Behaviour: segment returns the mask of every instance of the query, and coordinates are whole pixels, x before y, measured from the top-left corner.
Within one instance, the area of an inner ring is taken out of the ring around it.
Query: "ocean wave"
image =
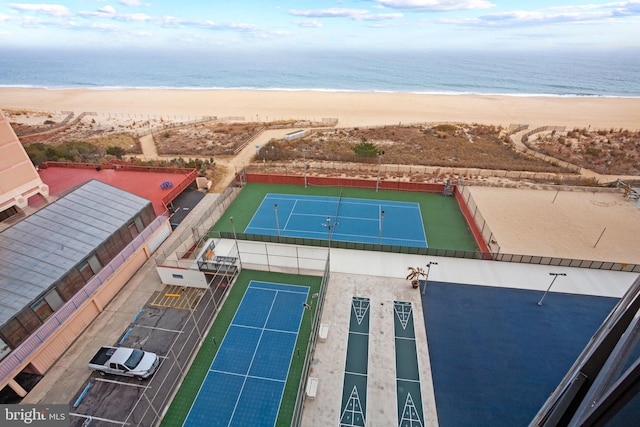
[[[624,95],[609,95],[585,93],[567,93],[563,94],[551,93],[523,93],[501,92],[464,91],[442,90],[429,90],[413,91],[397,90],[363,89],[321,88],[312,87],[302,88],[270,87],[257,87],[245,86],[231,87],[213,86],[209,87],[191,86],[82,86],[60,85],[14,85],[0,84],[0,88],[56,90],[87,90],[94,91],[143,90],[192,91],[237,91],[312,92],[339,93],[386,94],[440,95],[447,96],[495,96],[518,97],[565,98],[605,98],[628,99],[638,99],[640,96]]]

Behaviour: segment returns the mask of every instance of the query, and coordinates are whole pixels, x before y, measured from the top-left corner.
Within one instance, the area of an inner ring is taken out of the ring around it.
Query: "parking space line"
[[[135,325],[135,327],[138,327],[150,329],[162,331],[176,333],[180,334],[184,332],[183,331],[170,329],[163,328],[151,326],[143,325]]]
[[[70,412],[69,415],[71,416],[75,416],[80,418],[84,418],[90,421],[95,420],[105,422],[122,425],[130,425],[130,423],[127,423],[123,421],[114,420],[105,418],[98,417],[87,415],[76,413]]]
[[[179,286],[180,285],[166,285],[164,289],[157,294],[151,304],[154,306],[169,308],[175,308],[189,310],[197,310],[197,306],[205,290],[199,288]]]
[[[143,385],[113,380],[106,379],[102,378],[96,378],[93,380],[98,381],[107,382],[109,383],[120,384],[134,387],[143,388],[148,388],[148,385]]]

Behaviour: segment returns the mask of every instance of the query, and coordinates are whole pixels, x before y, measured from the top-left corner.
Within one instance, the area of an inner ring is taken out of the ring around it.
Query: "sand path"
[[[157,147],[156,146],[152,134],[149,134],[144,136],[140,137],[140,141],[142,153],[142,157],[146,159],[157,159],[158,157]]]

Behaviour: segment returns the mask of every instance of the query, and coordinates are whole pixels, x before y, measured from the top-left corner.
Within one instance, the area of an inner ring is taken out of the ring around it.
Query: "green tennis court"
[[[183,425],[209,371],[214,359],[219,352],[221,340],[232,325],[233,320],[251,281],[268,282],[298,286],[307,289],[309,294],[318,293],[322,277],[312,276],[302,276],[279,273],[248,270],[243,270],[238,277],[226,300],[207,335],[168,410],[162,421],[161,426],[176,426]],[[290,425],[293,415],[305,357],[311,329],[311,317],[304,314],[302,318],[282,396],[278,411],[275,425]],[[215,413],[210,416],[215,417]]]
[[[438,194],[383,190],[377,191],[370,189],[355,188],[323,187],[273,184],[247,183],[231,205],[226,210],[223,216],[213,227],[213,235],[218,231],[243,233],[247,228],[266,198],[268,194],[307,196],[323,196],[327,197],[385,201],[390,202],[398,202],[415,203],[419,208],[420,216],[429,248],[474,251],[478,250],[477,245],[455,198]],[[233,217],[233,222],[229,219]]]

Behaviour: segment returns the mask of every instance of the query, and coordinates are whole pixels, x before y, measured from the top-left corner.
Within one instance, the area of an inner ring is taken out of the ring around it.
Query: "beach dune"
[[[266,121],[294,119],[319,121],[323,118],[337,118],[339,127],[390,125],[401,123],[450,122],[479,123],[494,125],[526,124],[532,127],[548,125],[599,129],[620,128],[635,130],[640,128],[640,98],[519,96],[497,95],[445,95],[433,94],[263,90],[191,90],[169,89],[56,89],[30,88],[0,88],[0,108],[52,111],[94,112],[98,113],[185,116],[196,118],[204,116],[237,117],[249,121]]]

